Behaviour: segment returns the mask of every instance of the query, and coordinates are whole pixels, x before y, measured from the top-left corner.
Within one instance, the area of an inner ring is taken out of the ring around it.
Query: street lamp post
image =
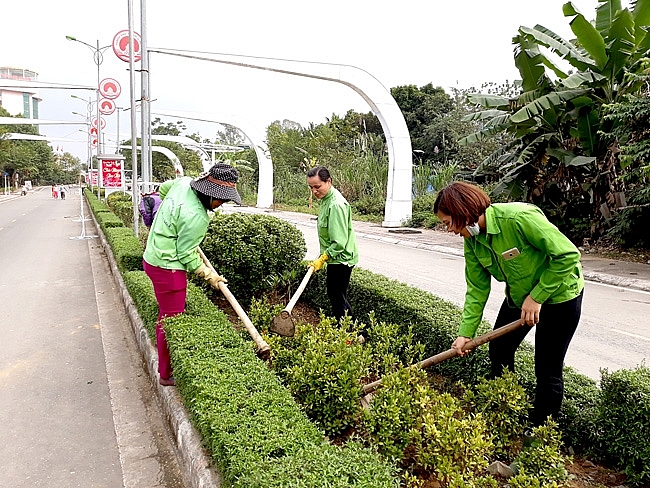
[[[87,119],[87,128],[86,128],[88,144],[87,145],[87,164],[88,172],[91,178],[90,183],[91,189],[92,191],[92,139],[90,129],[92,126],[91,122],[92,114],[92,107],[93,103],[96,103],[89,98],[88,100],[82,98],[75,95],[71,95],[72,98],[79,100],[86,103],[87,109],[87,113],[85,116],[79,113],[73,111],[72,114],[79,115]],[[98,143],[99,145],[99,138]]]
[[[100,66],[103,61],[103,52],[112,45],[108,45],[100,48],[98,39],[96,42],[96,46],[91,45],[72,36],[66,36],[67,40],[78,42],[90,48],[93,53],[93,59],[97,67],[97,77],[96,100],[97,106],[96,115],[98,136],[97,139],[98,180],[98,198],[100,197],[99,178],[99,158],[102,153],[101,120],[99,101],[100,96],[99,87],[101,81],[100,76]]]

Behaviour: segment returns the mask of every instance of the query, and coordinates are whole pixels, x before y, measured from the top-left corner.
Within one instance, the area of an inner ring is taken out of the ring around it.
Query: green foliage
[[[394,474],[394,468],[381,460],[377,455],[358,443],[348,442],[344,448],[327,444],[304,449],[292,456],[286,456],[261,463],[253,464],[244,476],[238,479],[233,487],[242,488],[288,487],[295,488],[346,488],[350,487],[369,488],[398,488],[399,483]]]
[[[497,148],[475,171],[476,176],[499,180],[494,192],[513,200],[529,201],[540,205],[552,221],[564,232],[575,227],[576,220],[581,222],[582,235],[572,235],[579,241],[592,229],[599,235],[604,231],[606,212],[601,216],[601,205],[612,205],[611,194],[620,190],[616,124],[622,123],[618,117],[604,118],[604,106],[623,100],[626,95],[637,93],[642,86],[642,80],[627,73],[641,73],[645,68],[643,59],[647,54],[650,37],[645,26],[645,4],[639,9],[621,9],[620,0],[601,0],[596,10],[597,22],[591,23],[568,2],[563,10],[577,39],[567,41],[540,24],[533,28],[521,27],[513,40],[515,47],[515,63],[521,75],[521,91],[516,98],[479,95],[469,95],[470,101],[482,107],[482,111],[469,115],[468,120],[481,121],[480,131],[461,140],[462,145],[507,131],[512,141]],[[570,72],[560,67],[560,61],[570,64]]]
[[[518,383],[517,378],[513,373],[506,372],[503,376],[489,380],[482,378],[477,385],[467,391],[464,400],[470,411],[481,413],[486,423],[490,428],[496,455],[511,458],[514,453],[515,440],[523,431],[528,421],[528,412],[531,405],[528,395]]]
[[[419,395],[418,404],[423,413],[413,431],[413,460],[415,469],[421,469],[434,473],[443,486],[456,486],[460,483],[469,483],[483,472],[488,464],[487,460],[493,449],[487,425],[481,415],[467,415],[463,412],[459,401],[447,393],[442,394],[430,390]]]
[[[108,227],[103,230],[115,257],[118,267],[122,271],[129,271],[142,270],[143,250],[141,243],[133,233],[132,229],[124,227]]]
[[[122,275],[126,288],[136,307],[139,316],[142,321],[150,339],[155,342],[156,338],[156,334],[155,330],[159,309],[154,293],[153,286],[148,276],[142,271],[123,271]]]
[[[569,476],[565,466],[572,459],[562,454],[561,449],[562,444],[561,434],[557,429],[557,424],[549,420],[547,423],[532,430],[533,441],[530,446],[524,447],[514,461],[516,468],[516,476],[510,479],[512,486],[536,486],[528,484],[534,479],[543,480],[542,487],[550,487],[550,483],[556,482],[560,487],[567,480]]]
[[[571,367],[564,367],[564,397],[561,410],[558,416],[557,421],[560,426],[563,436],[563,442],[573,448],[575,452],[588,452],[594,454],[597,443],[596,439],[599,431],[598,410],[600,402],[600,390],[597,386],[595,381],[588,377],[579,373]]]
[[[440,221],[433,212],[433,208],[435,201],[436,195],[432,193],[429,193],[424,195],[414,197],[412,204],[412,215],[411,219],[407,224],[408,226],[413,227],[435,228]]]
[[[125,226],[133,227],[133,208],[131,196],[130,194],[121,192],[112,192],[106,199],[106,203],[113,213],[118,216]],[[139,224],[142,224],[141,220]]]
[[[421,343],[415,341],[412,326],[405,329],[399,325],[391,323],[379,322],[375,319],[374,313],[370,313],[367,329],[367,343],[372,352],[374,358],[371,369],[371,373],[381,377],[398,369],[415,363],[423,359],[424,347]]]
[[[426,374],[423,370],[416,368],[404,368],[382,378],[382,386],[374,393],[369,409],[364,409],[362,424],[364,435],[378,451],[388,459],[399,462],[405,458],[405,451],[412,442],[413,430],[422,413],[420,400],[426,392]]]
[[[286,379],[288,387],[296,399],[303,407],[307,415],[328,435],[337,435],[354,426],[360,414],[361,378],[367,376],[371,361],[370,352],[357,341],[360,330],[346,319],[341,327],[332,319],[326,319],[313,329],[307,328],[301,330],[302,337],[298,353],[302,358],[286,370]]]
[[[600,404],[599,425],[601,432],[599,437],[600,447],[606,453],[607,459],[626,473],[630,486],[646,486],[650,481],[650,445],[647,441],[650,437],[650,369],[645,366],[639,366],[633,370],[621,370],[610,373],[606,370],[602,371],[601,383],[602,399]]]
[[[124,227],[124,223],[118,216],[111,212],[99,211],[95,214],[98,223],[105,233],[109,228]]]
[[[280,314],[283,309],[283,305],[271,305],[267,297],[263,297],[259,299],[253,298],[247,314],[249,318],[257,330],[261,333],[267,333],[273,322],[273,319]]]
[[[300,267],[306,252],[306,246],[302,233],[289,223],[268,215],[224,214],[216,213],[210,223],[206,236],[201,245],[204,252],[217,271],[228,279],[228,287],[240,302],[246,303],[270,289],[269,278]]]

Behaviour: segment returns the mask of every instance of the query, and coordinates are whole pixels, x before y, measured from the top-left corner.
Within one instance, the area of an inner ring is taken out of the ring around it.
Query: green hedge
[[[199,288],[189,285],[187,313],[167,321],[168,335],[177,384],[184,401],[223,475],[232,486],[365,486],[396,486],[393,468],[367,449],[351,444],[346,449],[325,444],[322,436],[298,408],[288,392],[254,355],[252,344],[236,333],[226,318],[205,296]],[[650,455],[647,444],[650,422],[650,375],[647,368],[604,375],[602,390],[590,379],[570,368],[565,368],[565,399],[558,422],[569,444],[578,450],[594,454],[628,473],[632,484],[648,483]],[[415,339],[424,344],[428,356],[448,349],[455,337],[461,314],[460,308],[428,293],[376,274],[356,268],[352,275],[349,297],[356,318],[363,320],[373,310],[378,321],[400,324],[404,331],[411,325]],[[150,282],[143,272],[126,272],[141,266],[142,248],[129,228],[108,228],[106,234],[149,335],[153,338],[158,309]],[[453,379],[474,383],[489,372],[489,360],[485,346],[465,357],[452,359],[436,366],[436,370]],[[517,374],[520,382],[531,395],[535,384],[533,347],[525,342],[517,353]],[[314,275],[302,298],[327,314],[331,312],[325,289],[325,273],[321,271]],[[87,194],[93,212],[104,212],[103,204]],[[485,333],[490,325],[484,322],[478,332]]]
[[[252,342],[244,338],[235,330],[225,314],[212,304],[199,287],[188,282],[186,313],[166,320],[166,335],[172,359],[177,387],[194,425],[200,433],[225,481],[224,486],[243,487],[356,487],[370,488],[399,487],[395,468],[373,451],[355,444],[345,448],[329,445],[322,434],[299,408],[290,394],[263,362],[256,358]],[[142,248],[130,228],[107,228],[106,237],[120,268],[126,287],[136,306],[149,336],[154,341],[158,307],[150,280],[143,271],[129,271],[135,262],[142,263]]]
[[[342,449],[326,444],[322,435],[300,410],[290,394],[263,362],[256,359],[251,341],[245,339],[235,330],[225,314],[210,302],[199,288],[190,283],[188,287],[187,308],[185,313],[166,320],[165,328],[172,359],[176,384],[196,426],[226,482],[237,487],[335,486],[380,487],[397,486],[391,466],[381,460],[377,454],[358,446]],[[153,335],[157,313],[157,307],[151,284],[143,272],[125,272],[125,283],[139,310],[149,334]]]
[[[647,482],[650,471],[643,466],[650,466],[650,449],[646,441],[650,436],[650,381],[647,368],[640,368],[632,380],[627,376],[633,374],[626,370],[603,376],[603,386],[600,390],[595,381],[569,367],[564,367],[565,397],[557,422],[564,435],[565,443],[579,452],[593,455],[626,472],[632,480],[642,478]],[[400,324],[404,332],[411,325],[415,339],[424,344],[426,357],[448,349],[457,336],[457,328],[461,318],[462,309],[429,293],[363,269],[355,268],[352,273],[348,295],[355,319],[368,322],[368,313],[373,312],[377,321]],[[490,365],[487,345],[462,358],[454,358],[433,367],[438,372],[449,378],[471,384],[489,375]],[[534,393],[535,382],[534,367],[534,347],[525,341],[516,352],[516,373],[519,381],[532,399]],[[301,298],[330,316],[331,310],[326,291],[325,269],[314,275]],[[483,321],[477,333],[486,333],[491,326]],[[624,442],[613,441],[625,431]],[[634,423],[636,428],[628,432],[628,422]],[[645,430],[638,427],[645,421]],[[612,394],[610,388],[618,393]]]
[[[103,230],[107,240],[112,250],[118,266],[122,272],[127,271],[142,270],[143,249],[141,243],[134,234],[132,229],[125,227],[109,227]]]

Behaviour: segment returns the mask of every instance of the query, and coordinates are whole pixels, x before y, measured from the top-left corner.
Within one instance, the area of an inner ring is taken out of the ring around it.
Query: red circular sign
[[[115,35],[112,44],[113,50],[118,58],[125,62],[129,62],[129,47],[130,43],[129,32],[128,30],[122,30]],[[134,37],[133,42],[134,50],[133,57],[135,63],[141,60],[141,38],[138,33],[134,32]]]
[[[106,78],[100,82],[99,87],[100,94],[105,98],[110,99],[114,99],[118,98],[121,93],[121,86],[117,80],[110,78]]]
[[[114,101],[110,99],[103,98],[99,100],[99,111],[100,113],[105,115],[109,115],[115,112],[116,108]]]
[[[104,118],[102,116],[100,119],[101,129],[104,129],[106,125],[106,122]],[[94,117],[91,122],[92,127],[96,127],[95,128],[98,126],[97,121],[97,117]]]

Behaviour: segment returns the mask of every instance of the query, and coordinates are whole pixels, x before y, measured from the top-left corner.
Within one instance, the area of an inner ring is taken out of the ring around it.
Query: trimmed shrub
[[[133,208],[131,196],[130,194],[121,192],[112,192],[106,199],[106,204],[117,217],[123,222],[125,226],[133,226]]]
[[[486,422],[490,427],[490,431],[497,456],[503,456],[507,459],[514,457],[515,440],[519,438],[528,423],[528,412],[531,405],[528,396],[522,387],[518,384],[516,376],[510,372],[506,372],[503,376],[489,380],[482,378],[476,386],[466,392],[464,402],[471,412],[481,413]]]
[[[640,366],[633,370],[620,370],[610,373],[606,370],[602,370],[601,384],[602,398],[600,404],[599,422],[601,430],[599,438],[600,448],[606,455],[607,460],[624,471],[628,478],[628,483],[633,486],[647,486],[650,482],[650,417],[650,367]]]
[[[119,269],[123,272],[128,271],[142,270],[143,249],[140,242],[133,233],[132,229],[124,227],[109,227],[104,230],[105,235],[108,242],[111,247]]]
[[[263,215],[232,214],[228,215],[217,213],[213,218],[201,247],[204,252],[217,271],[227,279],[229,288],[239,301],[245,303],[271,289],[270,282],[276,277],[301,267],[306,251],[306,245],[302,233],[292,225],[273,216]]]
[[[246,474],[237,480],[233,487],[242,488],[289,487],[294,488],[347,488],[351,487],[368,488],[398,488],[400,484],[395,473],[395,468],[380,460],[379,456],[356,442],[349,442],[344,448],[327,444],[307,448],[293,455],[254,464],[250,466]]]

